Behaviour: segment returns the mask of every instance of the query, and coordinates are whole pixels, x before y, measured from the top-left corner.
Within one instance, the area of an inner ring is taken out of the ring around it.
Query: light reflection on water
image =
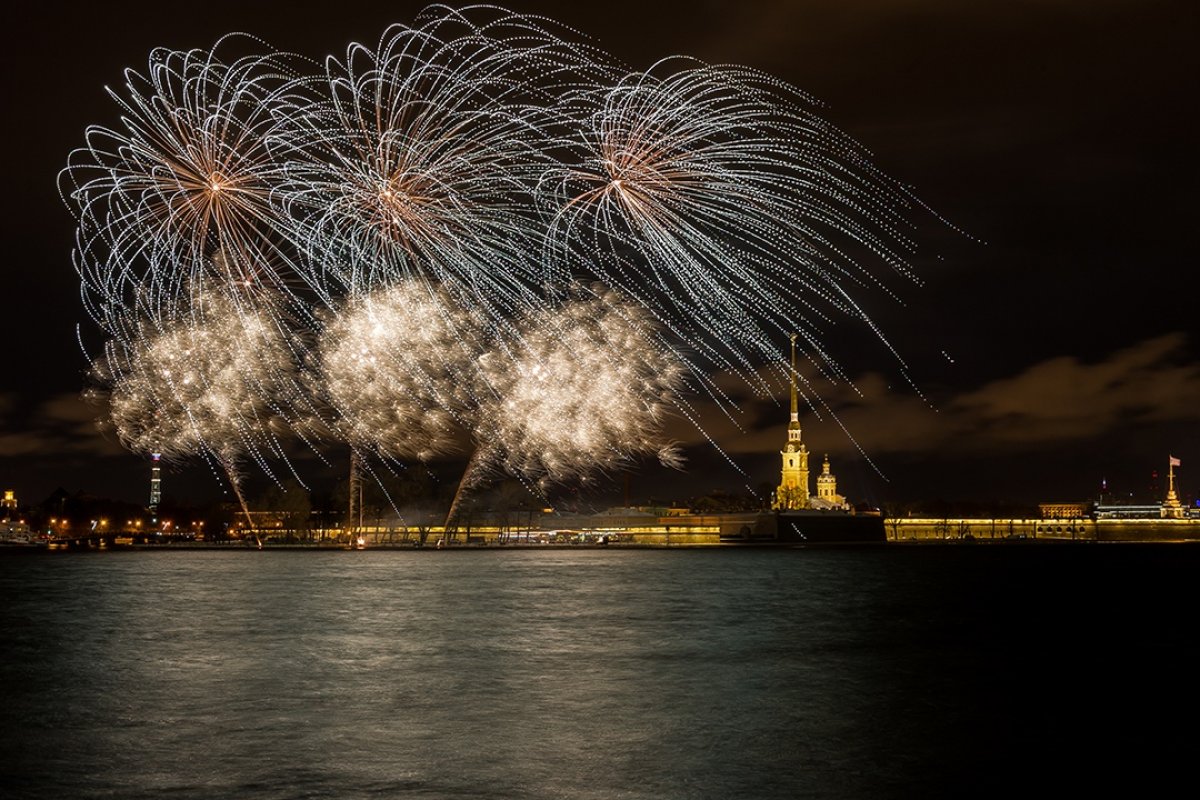
[[[1194,579],[1200,551],[1182,548],[950,548],[788,551],[541,550],[498,552],[155,552],[53,555],[0,558],[0,620],[4,637],[2,773],[6,797],[295,797],[732,798],[970,796],[1019,790],[1042,770],[1064,785],[1165,773],[1198,741],[1194,732],[1148,747],[1143,727],[1197,699],[1172,693],[1170,679],[1194,681],[1200,661],[1194,636]]]

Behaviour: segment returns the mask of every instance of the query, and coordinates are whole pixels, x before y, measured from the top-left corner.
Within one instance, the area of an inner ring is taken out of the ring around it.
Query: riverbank
[[[335,542],[289,543],[217,542],[122,543],[118,544],[61,542],[10,545],[0,546],[0,555],[13,554],[104,552],[173,552],[196,551],[223,552],[333,552],[400,551],[437,553],[450,552],[503,552],[545,550],[552,551],[585,550],[696,550],[877,549],[912,549],[955,547],[1064,548],[1103,545],[1200,545],[1199,540],[1182,538],[1095,539],[1033,538],[918,538],[875,542],[837,542],[789,543],[764,541],[739,543],[721,542],[624,542],[607,544],[594,542],[568,543],[528,543],[462,542],[446,545],[407,543],[375,543],[359,547]]]

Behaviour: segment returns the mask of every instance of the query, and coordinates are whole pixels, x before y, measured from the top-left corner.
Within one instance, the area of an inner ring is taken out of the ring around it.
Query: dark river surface
[[[1121,789],[1145,798],[1192,793],[1200,740],[1200,546],[1060,545],[1056,546],[951,546],[749,551],[573,549],[440,552],[159,552],[57,553],[0,557],[0,798],[830,798],[1030,796]]]

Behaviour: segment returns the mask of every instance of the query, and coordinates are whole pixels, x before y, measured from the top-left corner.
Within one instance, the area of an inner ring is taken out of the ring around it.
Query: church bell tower
[[[791,335],[791,409],[787,440],[784,449],[780,451],[782,461],[780,485],[776,490],[772,508],[776,510],[797,510],[810,508],[808,457],[808,450],[801,440],[801,429],[798,417],[798,396],[796,382],[796,334]]]

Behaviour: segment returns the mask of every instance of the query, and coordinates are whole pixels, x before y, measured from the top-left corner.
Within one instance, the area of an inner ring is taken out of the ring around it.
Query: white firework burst
[[[496,317],[537,302],[537,285],[542,276],[532,256],[540,249],[544,229],[531,194],[539,175],[552,166],[550,127],[560,83],[594,73],[583,48],[567,43],[541,22],[483,6],[462,13],[435,6],[414,26],[392,26],[373,49],[353,43],[342,60],[328,59],[324,78],[307,86],[315,98],[306,108],[291,109],[281,118],[278,136],[287,153],[279,197],[310,262],[309,275],[321,296],[334,298],[417,277],[440,284],[458,296],[471,298],[477,314]]]
[[[103,330],[115,324],[114,319],[135,309],[140,316],[159,316],[164,304],[175,304],[198,287],[266,286],[286,293],[298,284],[281,219],[269,200],[277,181],[278,164],[267,146],[276,119],[271,109],[282,101],[296,74],[294,58],[277,54],[244,56],[224,62],[217,53],[246,42],[245,36],[223,38],[212,50],[153,50],[145,74],[127,69],[124,88],[107,90],[122,112],[119,127],[89,127],[86,146],[73,152],[60,177],[60,188],[79,219],[76,255],[86,309]]]
[[[343,309],[330,318],[318,341],[319,382],[340,422],[336,426],[352,448],[392,458],[425,460],[455,450],[461,438],[463,416],[476,405],[481,334],[477,316],[422,280],[414,279],[351,298]]]
[[[664,345],[655,322],[640,305],[602,288],[589,297],[576,296],[560,305],[531,311],[519,324],[519,337],[489,351],[480,362],[489,388],[478,395],[478,410],[468,417],[476,447],[447,520],[452,521],[463,492],[475,488],[497,470],[511,474],[535,490],[586,478],[595,472],[627,466],[640,456],[655,455],[662,464],[680,469],[683,461],[680,451],[664,434],[665,419],[680,407],[685,367],[675,352]]]
[[[752,382],[756,364],[776,362],[779,341],[796,329],[815,363],[839,377],[841,373],[822,340],[822,330],[834,315],[847,314],[871,322],[854,297],[865,284],[884,285],[878,267],[909,276],[905,260],[910,248],[904,213],[912,204],[908,194],[873,168],[858,145],[812,113],[806,98],[786,84],[752,69],[670,61],[628,76],[615,85],[592,88],[570,98],[578,127],[575,160],[543,176],[540,196],[553,213],[547,259],[565,277],[581,266],[595,279],[636,299],[705,359],[698,373],[715,366],[740,371]]]
[[[170,460],[209,455],[224,470],[242,505],[240,465],[249,458],[270,475],[269,458],[285,458],[281,439],[289,433],[311,431],[312,417],[297,410],[309,407],[297,380],[296,349],[274,315],[248,313],[226,296],[209,292],[196,292],[189,309],[167,324],[145,320],[130,321],[123,329],[124,337],[110,341],[104,358],[94,366],[94,375],[107,390],[111,421],[122,444],[136,453],[158,453]]]

